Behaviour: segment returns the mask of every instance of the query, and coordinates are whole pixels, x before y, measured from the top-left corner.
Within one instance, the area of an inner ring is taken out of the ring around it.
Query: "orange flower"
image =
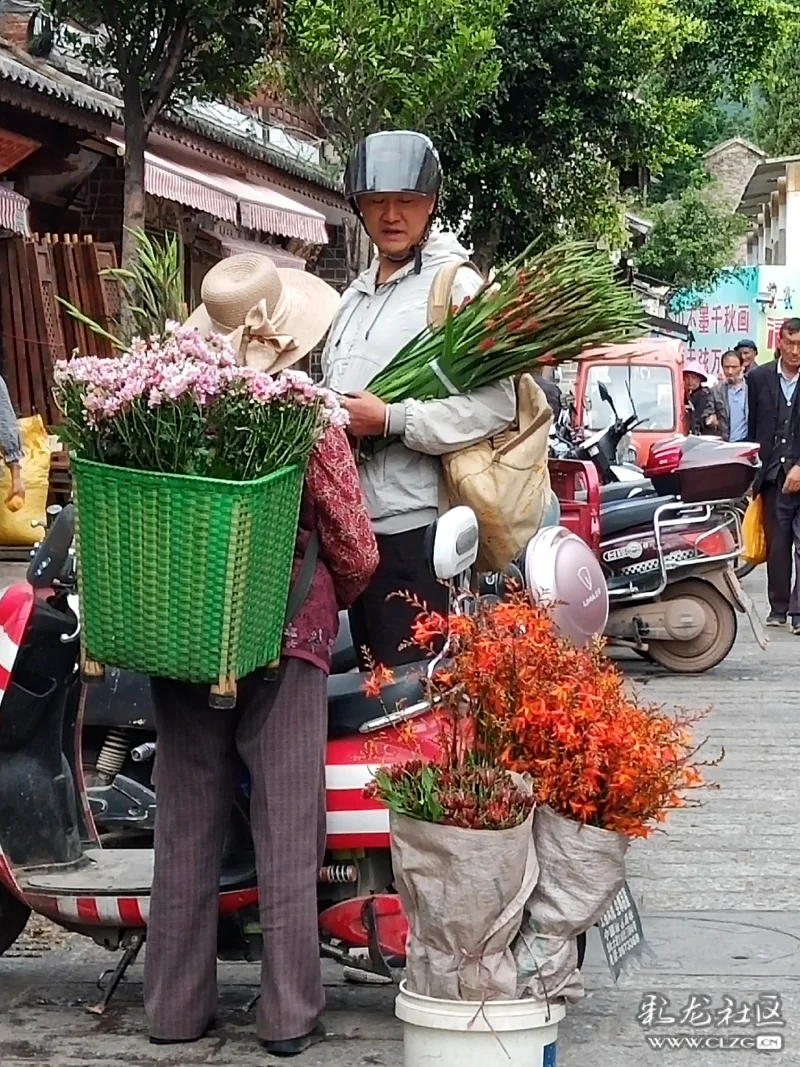
[[[392,670],[378,663],[373,669],[364,681],[362,688],[364,692],[368,697],[375,698],[379,698],[384,687],[394,682],[394,674]]]

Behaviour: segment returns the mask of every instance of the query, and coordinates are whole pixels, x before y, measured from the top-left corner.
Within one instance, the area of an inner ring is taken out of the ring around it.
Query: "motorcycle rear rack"
[[[680,568],[697,565],[697,558],[673,562],[668,568],[662,537],[664,530],[676,527],[689,527],[702,525],[710,521],[715,511],[725,508],[727,516],[726,521],[718,523],[708,531],[707,537],[733,523],[736,532],[735,549],[729,553],[707,557],[707,561],[726,562],[737,559],[741,552],[742,542],[740,519],[734,505],[721,502],[690,504],[682,502],[664,504],[659,507],[653,516],[653,532],[658,558],[659,585],[642,592],[632,582],[625,588],[609,589],[609,600],[640,601],[651,600],[661,595],[669,582],[669,573]]]

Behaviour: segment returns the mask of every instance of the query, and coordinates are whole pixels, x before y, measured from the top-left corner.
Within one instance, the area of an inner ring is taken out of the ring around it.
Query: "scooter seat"
[[[647,495],[654,495],[655,491],[650,479],[644,478],[633,481],[625,481],[606,484],[600,486],[600,497],[601,503],[607,503],[634,498],[638,499]],[[588,493],[584,490],[580,490],[575,493],[575,499],[582,502],[586,501]]]
[[[676,496],[652,496],[648,497],[620,500],[602,506],[600,516],[600,525],[601,537],[607,537],[640,526],[652,523],[656,513],[661,506],[676,502]]]
[[[357,734],[363,724],[384,714],[380,700],[365,695],[364,684],[368,675],[362,673],[351,673],[340,675],[331,675],[328,681],[328,739],[334,740]],[[383,704],[389,712],[402,705],[409,706],[424,699],[423,684],[426,664],[422,662],[395,669],[395,682],[385,687],[381,696]]]
[[[117,896],[128,894],[150,894],[153,879],[154,853],[152,849],[106,849],[92,848],[85,850],[80,861],[72,865],[54,870],[38,870],[18,873],[21,884],[31,891],[39,891],[54,895],[77,895],[81,894]],[[254,885],[256,869],[247,857],[221,875],[220,887],[225,891]]]

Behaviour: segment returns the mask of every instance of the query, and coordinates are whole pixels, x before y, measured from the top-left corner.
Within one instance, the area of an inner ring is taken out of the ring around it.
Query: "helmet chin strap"
[[[412,245],[405,253],[396,256],[385,253],[381,253],[384,259],[402,266],[414,260],[414,274],[421,274],[422,264],[422,251],[430,236],[432,222],[431,218],[420,240],[416,245]]]

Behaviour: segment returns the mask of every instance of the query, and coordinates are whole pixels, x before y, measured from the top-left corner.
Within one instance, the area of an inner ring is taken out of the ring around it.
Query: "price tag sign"
[[[630,890],[626,882],[615,898],[608,910],[597,924],[608,964],[614,979],[618,979],[627,961],[641,956],[646,946],[640,915]]]

